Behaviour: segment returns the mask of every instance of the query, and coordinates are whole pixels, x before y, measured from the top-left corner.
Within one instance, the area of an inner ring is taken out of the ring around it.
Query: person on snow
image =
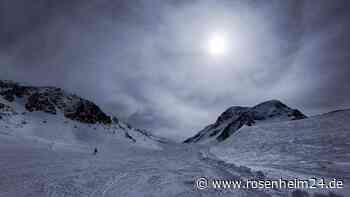
[[[98,150],[95,146],[94,151],[93,155],[94,154],[95,156],[98,152]]]

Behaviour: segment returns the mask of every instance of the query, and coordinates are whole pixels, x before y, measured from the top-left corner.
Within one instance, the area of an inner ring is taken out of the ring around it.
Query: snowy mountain
[[[350,179],[349,152],[350,111],[340,111],[308,118],[298,111],[290,108],[278,101],[269,101],[251,108],[245,107],[233,107],[224,112],[213,125],[208,126],[206,132],[193,142],[201,142],[215,140],[220,136],[230,134],[220,143],[191,143],[187,144],[171,142],[154,136],[148,131],[136,129],[114,117],[108,115],[92,102],[54,87],[31,87],[8,81],[0,81],[0,197],[113,197],[117,196],[134,197],[150,196],[157,197],[170,196],[195,197],[346,197],[350,192],[348,188]],[[249,180],[276,179],[281,177],[285,179],[319,177],[343,179],[345,188],[336,190],[324,189],[305,190],[236,188],[214,188],[211,180],[217,179],[245,181]],[[205,177],[209,180],[207,189],[200,189],[197,184],[200,177]],[[214,135],[210,136],[215,129],[221,130]],[[94,154],[95,147],[99,152]]]
[[[213,141],[222,141],[228,138],[235,132],[245,125],[248,126],[258,125],[263,123],[267,123],[283,121],[303,119],[307,117],[297,109],[293,109],[289,107],[281,102],[277,100],[271,100],[259,104],[253,107],[248,107],[234,106],[229,108],[218,117],[217,121],[213,124],[209,125],[199,132],[194,136],[184,141],[186,143],[192,143]]]
[[[50,143],[79,144],[83,146],[99,146],[109,140],[115,138],[119,140],[127,141],[133,144],[153,148],[158,146],[157,144],[166,141],[153,135],[145,130],[137,129],[121,121],[116,117],[111,117],[105,113],[96,105],[92,102],[69,93],[59,88],[51,87],[36,87],[23,85],[10,81],[0,81],[0,126],[8,128],[1,131],[13,135],[28,136],[37,138],[41,140],[46,140]]]
[[[223,142],[215,145],[210,148],[210,153],[220,160],[240,166],[245,166],[255,170],[263,171],[265,175],[271,178],[278,178],[282,177],[290,179],[298,178],[301,179],[308,179],[312,177],[324,178],[328,180],[335,178],[346,183],[350,183],[350,110],[340,110],[321,115],[311,117],[303,120],[291,121],[257,125],[249,127],[244,126],[229,138]],[[333,191],[343,193],[344,196],[349,196],[350,188],[345,185],[344,189],[336,189]]]
[[[31,112],[36,111],[40,111],[52,114],[55,114],[59,112],[62,112],[66,118],[84,123],[97,123],[110,124],[112,119],[99,109],[100,108],[93,103],[87,100],[81,98],[73,94],[66,93],[66,92],[59,88],[49,87],[39,87],[25,86],[9,81],[0,81],[0,94],[3,98],[9,102],[15,101],[19,99],[24,99],[24,105],[27,111]]]

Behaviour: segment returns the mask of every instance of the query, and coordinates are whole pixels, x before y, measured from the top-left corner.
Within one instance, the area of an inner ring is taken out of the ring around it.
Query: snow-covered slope
[[[112,140],[126,141],[131,144],[140,145],[147,148],[159,148],[158,144],[165,141],[165,140],[152,135],[149,131],[134,128],[115,117],[111,117],[106,114],[96,105],[92,102],[81,98],[73,94],[70,94],[59,88],[51,87],[40,87],[24,86],[20,84],[9,81],[0,81],[0,132],[23,137],[28,137],[47,142],[56,146],[60,144],[68,145],[79,145],[81,147],[98,147]]]
[[[217,161],[207,159],[199,154],[200,148],[182,144],[166,143],[144,131],[135,129],[113,118],[111,124],[88,124],[66,118],[62,113],[53,114],[41,111],[29,112],[25,109],[26,98],[16,99],[11,102],[0,98],[1,105],[0,136],[0,197],[26,197],[30,196],[41,197],[114,197],[118,196],[133,197],[151,196],[155,197],[172,196],[191,197],[234,196],[259,197],[263,196],[272,197],[268,193],[261,191],[252,191],[244,189],[229,190],[225,191],[208,190],[200,191],[194,188],[195,179],[199,177],[233,177],[242,178],[235,175],[240,173],[240,168],[228,167]],[[253,177],[254,173],[243,171],[244,176]],[[98,154],[93,154],[94,147],[98,147]]]
[[[257,125],[263,123],[267,123],[283,121],[303,119],[307,117],[296,109],[292,109],[278,100],[270,100],[257,105],[253,107],[247,107],[235,106],[231,107],[224,112],[218,117],[217,121],[213,124],[209,125],[199,132],[194,136],[184,141],[186,143],[206,142],[211,141],[222,141],[228,138],[235,132],[245,125],[248,126]]]
[[[347,187],[349,169],[349,111],[338,112],[303,120],[279,122],[277,121],[303,118],[304,116],[274,100],[252,108],[233,108],[219,118],[217,122],[228,125],[243,116],[244,124],[241,129],[216,146],[208,146],[211,144],[179,144],[170,142],[154,136],[144,130],[136,129],[104,113],[93,103],[56,88],[44,88],[30,87],[3,81],[0,85],[0,152],[0,197],[114,197],[118,196],[133,197],[161,197],[165,196],[200,197],[289,197],[291,191],[280,189],[249,189],[245,188],[225,189],[214,189],[209,181],[209,189],[200,190],[195,187],[199,177],[206,177],[210,180],[214,179],[233,180],[269,179],[278,176],[285,178],[292,177],[326,176],[344,179]],[[326,195],[318,194],[311,197],[341,197],[332,193]],[[305,193],[295,192],[291,197],[306,197]],[[350,193],[346,190],[340,190],[344,197]],[[97,146],[98,154],[93,152]]]
[[[211,147],[210,152],[219,158],[227,162],[249,167],[258,170],[264,171],[268,176],[278,178],[282,177],[299,178],[306,178],[316,177],[330,179],[336,178],[344,181],[347,185],[344,190],[337,190],[337,192],[341,192],[347,196],[350,194],[350,189],[348,184],[350,180],[350,110],[345,110],[341,111],[337,111],[301,120],[258,125],[249,127],[245,126],[223,142]]]
[[[41,111],[47,113],[53,114],[62,113],[65,117],[69,119],[74,120],[85,123],[96,123],[111,124],[111,118],[107,115],[97,106],[93,103],[85,99],[83,99],[73,94],[70,94],[59,88],[51,87],[39,87],[25,86],[14,82],[8,81],[0,81],[0,94],[3,98],[9,102],[16,102],[20,101],[24,106],[26,110],[30,112],[37,111]]]

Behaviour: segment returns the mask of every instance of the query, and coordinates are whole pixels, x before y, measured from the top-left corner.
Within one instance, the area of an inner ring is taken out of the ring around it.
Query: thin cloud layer
[[[192,135],[204,126],[215,120],[219,113],[233,105],[253,105],[268,99],[280,99],[293,107],[298,108],[310,115],[335,109],[349,107],[350,77],[349,56],[350,44],[349,39],[350,27],[348,23],[350,4],[346,1],[339,0],[333,1],[321,0],[316,3],[312,1],[257,1],[253,0],[221,1],[204,0],[182,1],[159,1],[125,0],[63,1],[55,2],[27,0],[14,0],[10,1],[0,1],[0,60],[1,78],[25,82],[37,85],[50,85],[62,87],[95,101],[106,111],[116,115],[136,126],[152,130],[158,134],[180,140]],[[230,37],[230,54],[221,58],[213,58],[203,48],[209,34],[214,31],[225,31]]]

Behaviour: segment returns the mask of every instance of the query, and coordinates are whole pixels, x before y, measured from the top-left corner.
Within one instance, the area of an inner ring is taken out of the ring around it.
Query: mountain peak
[[[67,92],[61,88],[51,87],[37,87],[21,83],[10,81],[0,80],[0,122],[10,128],[8,134],[16,132],[16,128],[27,128],[28,132],[24,133],[46,140],[58,142],[63,140],[67,143],[98,144],[109,138],[111,133],[119,140],[130,142],[136,145],[151,148],[160,148],[157,144],[168,142],[164,139],[156,136],[145,130],[135,128],[128,124],[119,120],[116,116],[111,117],[104,112],[93,102],[73,94]],[[43,112],[41,114],[31,112]],[[38,127],[40,131],[36,131]],[[45,131],[44,135],[41,131]],[[31,130],[34,127],[35,131]]]
[[[288,105],[286,105],[279,100],[275,99],[271,99],[273,100],[269,100],[261,103],[255,106],[273,105],[274,106],[286,107]]]
[[[185,143],[189,143],[203,141],[210,141],[215,138],[218,141],[223,141],[229,137],[243,126],[251,126],[262,123],[275,122],[293,120],[303,119],[307,117],[297,109],[293,109],[278,100],[269,100],[251,107],[232,106],[226,110],[220,115],[215,123],[206,127],[194,136],[184,141]]]
[[[24,106],[27,111],[31,112],[36,111],[40,111],[51,114],[55,114],[60,112],[64,114],[65,117],[79,122],[86,123],[96,123],[109,124],[112,122],[110,117],[103,112],[97,105],[92,102],[85,99],[79,97],[73,94],[68,93],[64,91],[60,88],[50,87],[38,87],[28,86],[22,85],[18,83],[10,81],[0,81],[0,94],[3,98],[9,102],[13,102],[17,99],[21,98],[24,99],[25,104]]]

